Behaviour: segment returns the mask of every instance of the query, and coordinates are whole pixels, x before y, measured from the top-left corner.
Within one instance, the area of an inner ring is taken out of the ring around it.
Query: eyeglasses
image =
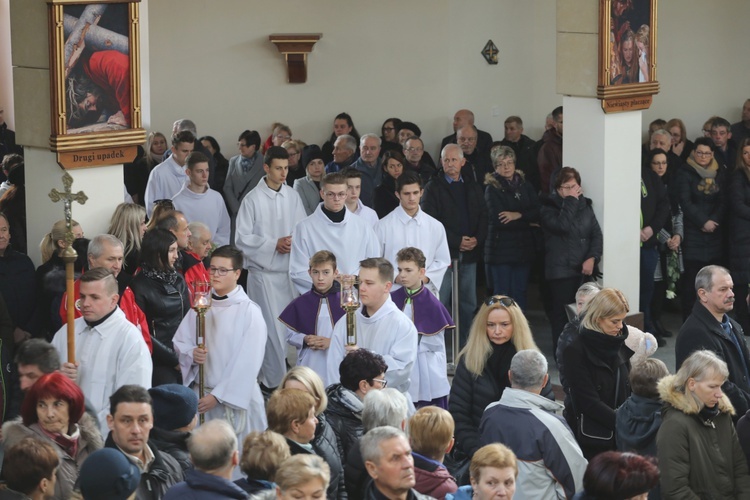
[[[498,303],[507,308],[512,306],[516,304],[514,300],[511,297],[495,295],[487,298],[483,303],[488,307]]]
[[[696,150],[694,154],[697,156],[709,156],[713,154],[711,151],[698,151]]]
[[[289,152],[289,156],[291,157],[292,156],[297,156],[301,154],[300,152]]]
[[[324,193],[327,198],[336,199],[342,199],[346,197],[348,193],[344,192],[335,193],[331,192],[328,192]]]
[[[511,159],[508,159],[504,161],[499,161],[495,162],[495,168],[499,168],[507,166],[511,166],[515,165],[515,160]]]
[[[283,140],[286,141],[286,140],[290,140],[292,136],[290,135],[278,135],[275,137]]]
[[[423,150],[423,148],[409,147],[411,148],[405,148],[405,151],[410,152],[422,152]]]
[[[373,379],[372,378],[373,382],[378,382],[381,384],[381,388],[386,388],[387,384],[387,380],[383,379]]]
[[[574,184],[576,185],[561,185],[560,188],[567,191],[574,190],[577,186],[578,188],[578,184]]]
[[[228,272],[235,271],[238,269],[232,268],[229,269],[225,268],[220,268],[212,266],[210,266],[208,270],[211,275],[226,276]]]
[[[161,199],[153,201],[155,206],[165,207],[170,209],[174,209],[173,201],[170,199]]]

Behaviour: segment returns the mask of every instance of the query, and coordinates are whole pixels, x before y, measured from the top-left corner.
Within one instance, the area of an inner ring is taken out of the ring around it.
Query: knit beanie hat
[[[118,449],[110,448],[104,448],[94,452],[86,458],[80,469],[78,485],[84,500],[126,500],[138,487],[141,474],[137,466],[133,463]]]
[[[179,384],[165,384],[149,389],[152,400],[154,420],[154,425],[158,428],[166,430],[174,430],[188,425],[194,418],[197,412],[198,406],[198,397],[192,389]]]
[[[306,169],[308,164],[314,159],[318,159],[323,160],[324,163],[323,155],[320,149],[317,145],[313,144],[304,147],[301,154],[301,162],[302,166]]]

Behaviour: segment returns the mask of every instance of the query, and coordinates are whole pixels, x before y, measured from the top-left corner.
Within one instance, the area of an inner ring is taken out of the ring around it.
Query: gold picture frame
[[[656,58],[657,38],[657,0],[601,0],[600,6],[599,63],[599,74],[597,92],[597,97],[602,100],[602,106],[605,112],[616,112],[646,109],[650,106],[653,95],[659,92]]]
[[[145,131],[142,127],[140,73],[139,0],[48,0],[50,45],[51,115],[50,149],[58,153],[58,161],[66,168],[93,166],[132,161],[135,147],[145,142]],[[73,152],[75,157],[86,161],[72,162]]]

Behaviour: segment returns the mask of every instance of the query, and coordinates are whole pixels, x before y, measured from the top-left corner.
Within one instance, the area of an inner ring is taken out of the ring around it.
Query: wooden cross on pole
[[[77,202],[82,205],[86,202],[88,198],[82,190],[74,194],[71,190],[73,179],[66,171],[62,177],[64,188],[64,192],[60,192],[56,189],[52,189],[49,194],[50,199],[54,202],[63,201],[64,215],[66,223],[66,247],[62,257],[66,267],[67,318],[67,339],[68,363],[75,363],[75,351],[74,304],[75,300],[74,293],[74,264],[77,258],[77,254],[73,247],[74,236],[72,230],[72,202]]]

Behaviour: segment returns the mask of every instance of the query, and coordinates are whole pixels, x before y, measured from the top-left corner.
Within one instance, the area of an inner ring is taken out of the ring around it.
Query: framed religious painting
[[[80,0],[48,0],[49,16],[50,68],[52,117],[50,147],[57,152],[58,163],[65,168],[79,168],[131,162],[134,158],[139,144],[145,143],[145,131],[142,127],[141,116],[139,22],[139,0],[99,0],[95,2]]]
[[[603,110],[608,113],[646,109],[650,106],[653,95],[660,91],[656,73],[657,17],[657,0],[600,0],[599,61],[599,77],[597,95],[602,101]]]

